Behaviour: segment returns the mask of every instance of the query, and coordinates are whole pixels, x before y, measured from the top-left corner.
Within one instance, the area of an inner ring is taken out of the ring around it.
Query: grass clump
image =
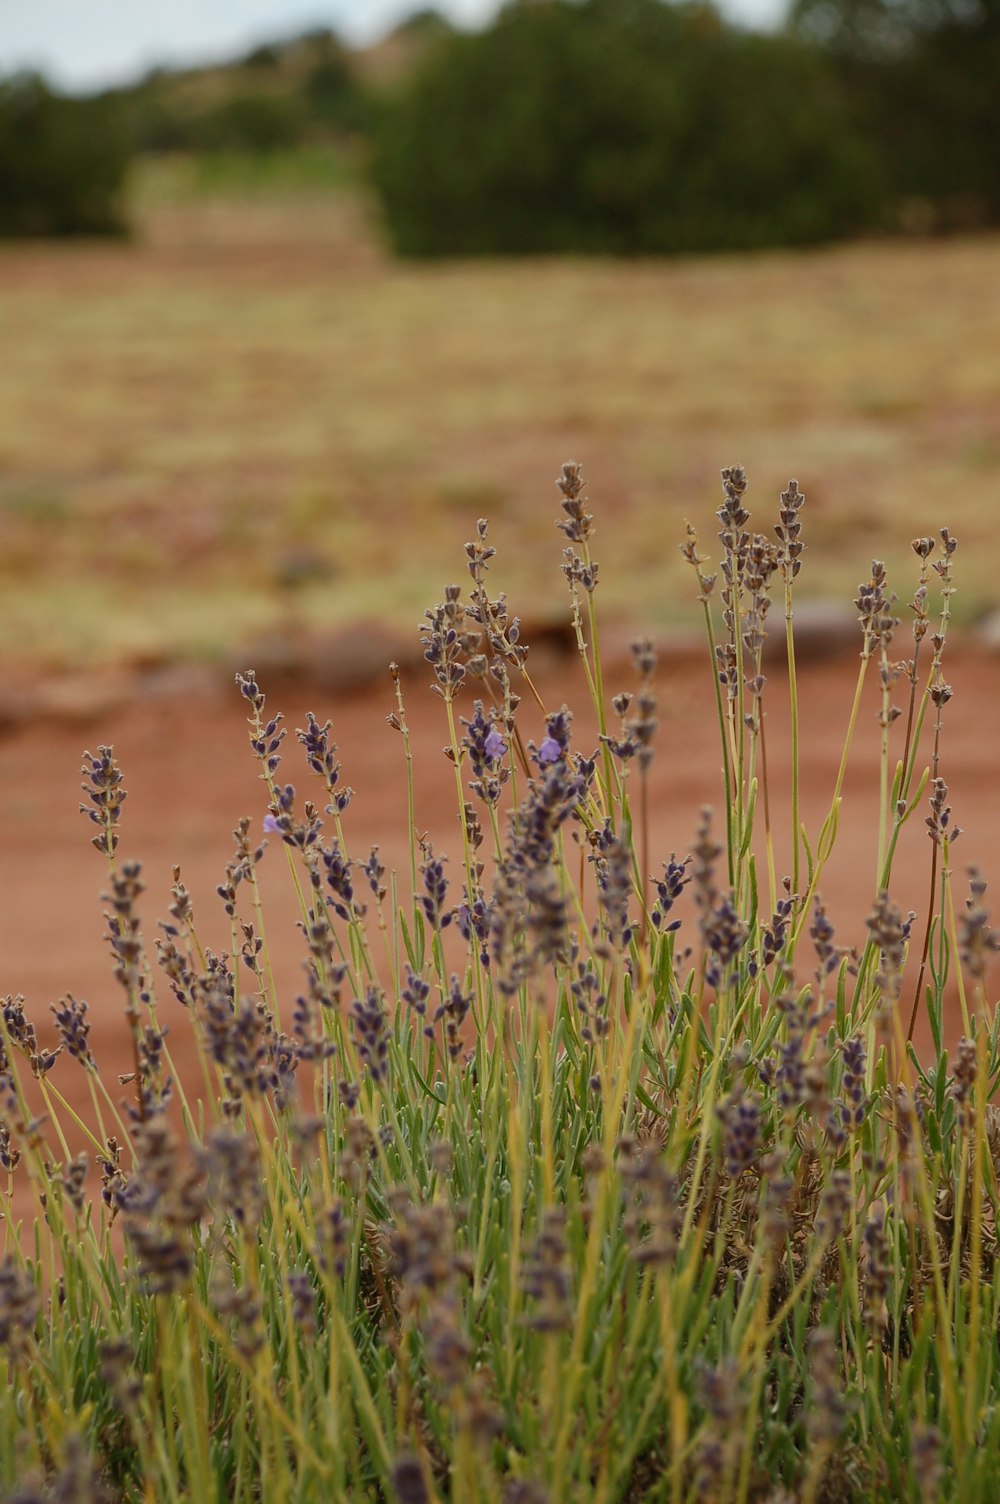
[[[693,849],[683,859],[649,850],[648,778],[658,732],[653,644],[634,644],[635,691],[606,699],[596,607],[598,572],[580,467],[564,465],[559,482],[571,615],[600,736],[575,746],[570,710],[541,703],[515,616],[487,584],[494,553],[484,521],[466,549],[470,588],[449,586],[420,628],[454,771],[460,849],[451,865],[419,833],[402,681],[390,716],[410,794],[411,868],[399,875],[349,845],[351,799],[329,725],[310,716],[296,734],[315,792],[311,801],[286,781],[285,729],[250,670],[237,679],[269,799],[263,835],[245,818],[218,892],[232,928],[228,955],[206,949],[179,872],[155,947],[144,937],[140,868],[119,853],[124,777],[109,746],[85,757],[85,809],[107,869],[107,936],[135,1057],[123,1100],[98,1071],[85,1004],[71,996],[53,1007],[60,1047],[45,1049],[18,996],[3,1001],[0,1115],[4,1245],[0,1270],[0,1483],[9,1499],[539,1501],[989,1500],[998,1489],[997,1081],[1000,1041],[986,990],[988,957],[997,947],[977,874],[964,908],[951,893],[953,827],[940,758],[955,539],[919,539],[907,658],[893,657],[899,624],[880,562],[859,590],[859,682],[826,822],[812,836],[799,823],[793,591],[802,561],[802,492],[790,482],[771,536],[750,531],[742,469],[723,471],[719,567],[711,573],[692,529],[683,545],[707,626],[721,742],[725,819],[692,810]],[[862,945],[839,946],[821,898],[863,686],[871,674],[881,683],[878,865]],[[294,1001],[276,995],[256,876],[268,838],[283,846],[301,906],[305,982]],[[786,809],[767,780],[764,650],[772,597],[783,601],[794,770]],[[927,812],[929,914],[904,916],[891,899],[898,836],[916,811]],[[201,1084],[179,1075],[157,1012],[156,987],[186,1007],[199,1049]],[[92,1112],[77,1115],[56,1083],[69,1066],[85,1072]],[[943,1011],[954,991],[966,1030],[952,1061],[943,1045]],[[922,1009],[935,1046],[923,1061],[907,1040]],[[34,1234],[22,1238],[16,1220],[30,1205]]]

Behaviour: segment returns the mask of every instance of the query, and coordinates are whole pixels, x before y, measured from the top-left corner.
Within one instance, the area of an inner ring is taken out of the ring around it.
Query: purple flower
[[[507,749],[505,741],[496,729],[491,729],[484,740],[483,749],[486,757],[492,762],[498,761],[505,753]]]
[[[265,833],[275,833],[279,831],[280,827],[277,818],[271,811],[264,816],[262,828]]]
[[[547,736],[542,742],[538,750],[538,761],[542,764],[552,764],[560,760],[563,750],[558,742],[552,736]]]
[[[471,791],[490,805],[495,805],[499,799],[502,786],[508,775],[508,770],[500,765],[508,745],[500,730],[486,714],[481,700],[475,700],[473,717],[461,720],[467,731],[461,745],[468,753],[473,778],[470,782]]]

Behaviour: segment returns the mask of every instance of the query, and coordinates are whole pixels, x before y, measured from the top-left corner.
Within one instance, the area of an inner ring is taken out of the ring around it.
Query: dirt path
[[[0,919],[4,991],[23,991],[43,1037],[50,1038],[48,1004],[69,990],[90,1000],[97,1053],[108,1071],[126,1065],[120,1002],[102,939],[102,859],[89,845],[89,826],[76,811],[82,747],[111,741],[125,771],[128,791],[120,853],[140,859],[148,891],[143,900],[148,940],[167,908],[172,866],[178,864],[193,895],[203,940],[217,949],[229,948],[228,926],[215,890],[232,850],[231,831],[243,813],[261,821],[266,803],[247,744],[244,708],[234,688],[224,694],[142,698],[87,725],[40,720],[8,734],[0,745],[0,861],[5,878]],[[272,687],[268,706],[285,711],[290,729],[303,724],[306,709],[332,718],[347,780],[357,791],[345,821],[353,853],[364,857],[376,842],[387,867],[408,873],[402,744],[384,718],[393,705],[388,676],[383,686],[335,705],[301,682]],[[948,672],[956,694],[948,709],[942,758],[957,822],[967,828],[956,850],[956,902],[961,902],[968,863],[995,870],[1000,831],[1000,661],[967,650],[952,657]],[[653,782],[653,865],[689,848],[699,806],[720,801],[711,679],[703,662],[663,663],[659,681],[661,723]],[[821,885],[843,943],[861,943],[874,889],[877,765],[876,697],[867,695],[845,788],[838,846]],[[803,818],[814,838],[828,807],[858,668],[857,656],[811,666],[801,676],[803,743]],[[453,773],[441,750],[447,735],[442,708],[421,674],[405,685],[417,772],[417,820],[459,870]],[[302,976],[297,912],[280,849],[273,844],[262,865],[268,933],[282,994],[289,1009]],[[775,673],[770,686],[769,758],[781,871],[785,866],[789,749],[781,682]],[[914,817],[902,840],[893,895],[904,908],[926,912],[930,848],[921,820]],[[548,705],[584,703],[578,673],[570,666],[544,676],[540,685]],[[52,1080],[73,1097],[77,1092],[75,1064],[60,1060]],[[294,738],[290,735],[283,775],[306,787]],[[578,744],[590,750],[594,734],[589,717],[577,721]],[[174,1017],[172,1042],[186,1056],[186,1020]],[[630,685],[625,666],[609,675],[611,691]],[[525,736],[541,735],[526,701],[523,712]],[[952,1038],[961,1030],[957,1013],[949,1021]]]

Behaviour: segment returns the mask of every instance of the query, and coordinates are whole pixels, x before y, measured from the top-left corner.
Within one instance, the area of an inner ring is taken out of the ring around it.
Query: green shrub
[[[121,233],[124,228],[122,189],[130,155],[128,139],[120,111],[109,99],[77,99],[58,96],[39,77],[24,75],[0,83],[0,235],[53,235]]]
[[[589,0],[580,6],[551,1],[505,11],[490,32],[446,38],[430,51],[406,87],[385,105],[376,139],[373,172],[391,239],[399,252],[414,255],[580,251],[655,253],[809,244],[856,232],[874,220],[878,205],[878,162],[854,129],[833,72],[818,51],[789,38],[754,36],[730,29],[707,7],[670,8],[656,0]]]
[[[796,34],[816,40],[835,64],[854,109],[855,119],[870,139],[878,141],[885,164],[887,198],[927,227],[968,228],[1000,223],[1000,133],[996,121],[1000,57],[1000,7],[995,0],[835,0],[798,0],[791,19]]]
[[[339,46],[331,45],[326,55],[318,59],[310,68],[305,85],[305,100],[310,117],[316,122],[341,132],[359,131],[368,125],[370,112],[367,92],[361,85],[346,50]]]

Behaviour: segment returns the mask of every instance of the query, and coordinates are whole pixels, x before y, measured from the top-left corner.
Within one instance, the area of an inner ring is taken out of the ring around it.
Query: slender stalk
[[[794,632],[791,572],[786,568],[784,583],[784,609],[786,654],[789,694],[791,755],[791,787],[790,792],[792,851],[792,893],[799,893],[800,852],[801,840],[800,829],[800,784],[799,709]]]

